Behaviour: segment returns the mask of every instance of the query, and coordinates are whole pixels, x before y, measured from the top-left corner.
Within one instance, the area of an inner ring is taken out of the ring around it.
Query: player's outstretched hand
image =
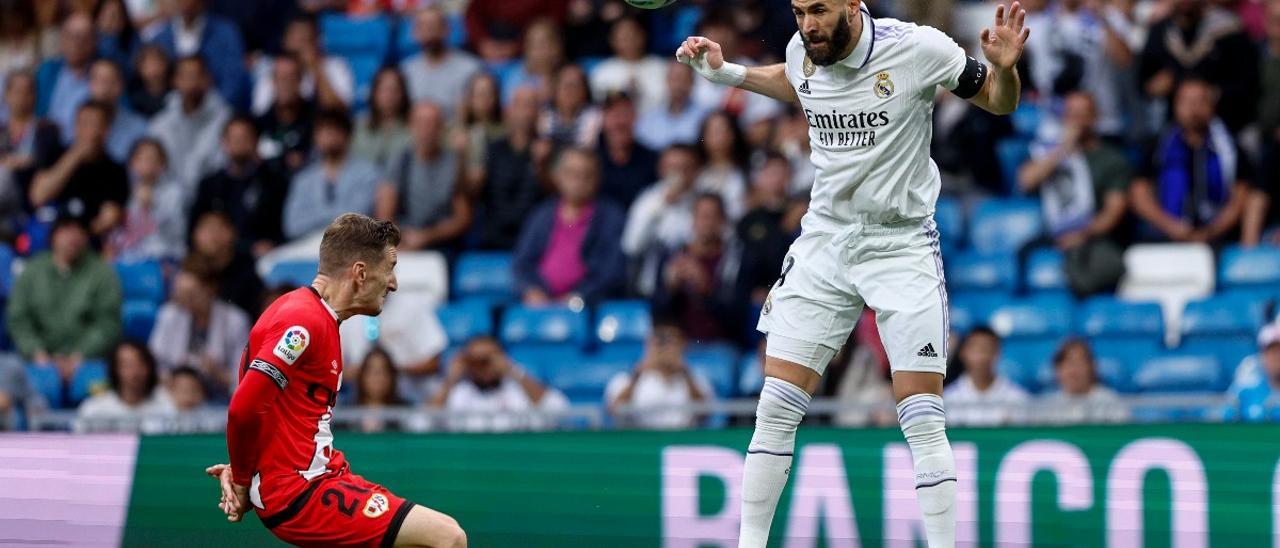
[[[237,522],[241,520],[246,512],[252,509],[248,500],[248,493],[246,488],[233,483],[231,466],[224,464],[218,464],[207,468],[205,473],[219,481],[221,492],[219,507],[226,515],[229,522]]]
[[[718,43],[701,36],[694,36],[686,39],[677,50],[676,57],[678,61],[689,65],[705,77],[704,71],[713,71],[718,70],[723,66],[725,61],[721,47]]]
[[[1026,12],[1018,1],[1014,1],[1007,11],[1005,5],[1001,4],[997,7],[995,15],[994,26],[981,31],[981,41],[982,49],[987,59],[995,68],[1007,70],[1013,68],[1021,57],[1025,43],[1029,36],[1030,29],[1024,27]]]

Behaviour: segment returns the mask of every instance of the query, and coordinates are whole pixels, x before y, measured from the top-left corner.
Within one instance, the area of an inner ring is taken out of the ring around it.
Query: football
[[[659,9],[672,4],[677,0],[625,0],[626,3],[634,7],[645,9]]]

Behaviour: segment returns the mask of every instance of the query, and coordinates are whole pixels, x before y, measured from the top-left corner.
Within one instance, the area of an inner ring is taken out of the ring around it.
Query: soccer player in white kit
[[[930,548],[951,548],[955,542],[955,465],[945,428],[942,394],[948,347],[947,299],[936,226],[932,217],[940,187],[939,171],[929,156],[933,104],[938,85],[990,112],[1007,115],[1017,107],[1021,87],[1015,67],[1030,31],[1023,28],[1025,13],[1018,2],[996,8],[995,25],[981,31],[981,47],[990,67],[969,56],[950,37],[930,27],[870,16],[858,0],[791,0],[799,30],[788,45],[785,64],[748,68],[725,61],[719,45],[702,37],[690,37],[678,48],[677,57],[712,82],[741,88],[787,102],[799,102],[807,116],[816,176],[801,234],[788,251],[780,275],[764,304],[758,328],[767,335],[765,382],[745,463],[739,547],[765,547],[778,500],[789,475],[797,427],[829,361],[847,338],[865,304],[876,311],[877,322],[890,359],[899,422],[913,457],[917,495]]]

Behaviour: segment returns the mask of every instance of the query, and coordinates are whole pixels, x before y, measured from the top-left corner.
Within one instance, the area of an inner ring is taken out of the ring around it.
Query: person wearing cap
[[[1235,391],[1236,406],[1228,411],[1228,418],[1236,418],[1248,422],[1255,422],[1280,420],[1280,320],[1264,326],[1260,331],[1257,338],[1258,348],[1258,373],[1253,383]]]
[[[55,222],[50,235],[51,249],[30,260],[22,274],[15,281],[7,312],[8,329],[17,349],[24,359],[40,366],[55,366],[64,383],[69,383],[84,359],[103,359],[120,338],[122,291],[120,281],[113,268],[90,250],[88,229],[83,218],[64,211]]]

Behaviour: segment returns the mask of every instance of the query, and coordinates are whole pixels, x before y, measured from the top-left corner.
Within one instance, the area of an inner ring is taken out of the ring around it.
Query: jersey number
[[[321,497],[321,503],[327,507],[336,506],[339,512],[349,517],[353,516],[358,502],[359,496],[355,493],[364,494],[368,494],[371,490],[351,485],[346,483],[347,493],[341,490],[335,488],[331,488],[324,491]],[[353,494],[348,505],[346,494]]]

